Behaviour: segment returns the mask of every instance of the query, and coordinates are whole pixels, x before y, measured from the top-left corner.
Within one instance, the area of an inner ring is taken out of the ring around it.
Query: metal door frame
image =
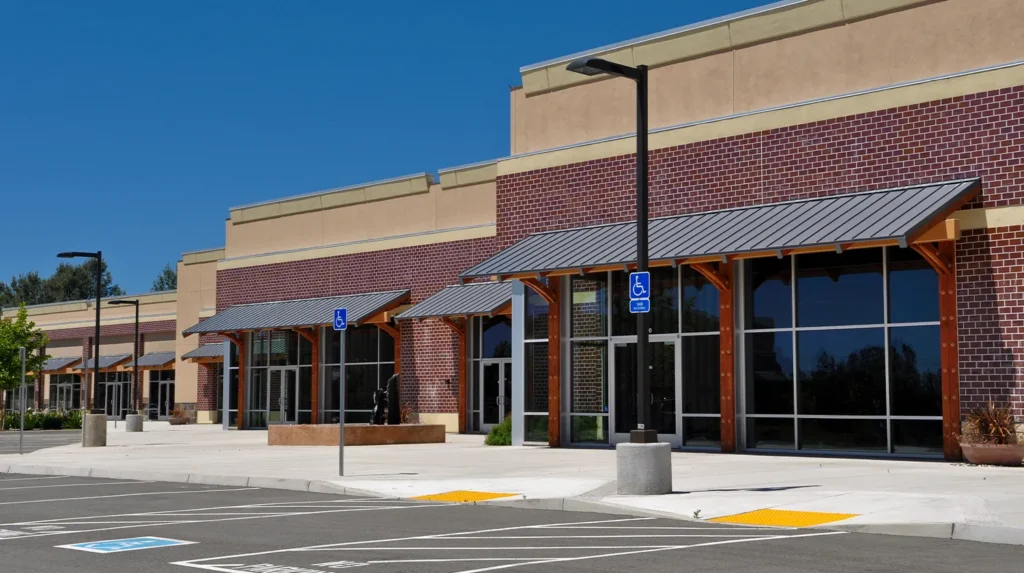
[[[505,389],[506,378],[505,380],[506,368],[511,369],[512,359],[508,358],[479,359],[479,365],[476,402],[479,409],[478,413],[479,428],[482,433],[488,433],[496,424],[488,424],[484,422],[484,371],[486,366],[493,365],[498,366],[499,377],[498,382],[499,423],[506,417],[511,414],[511,396],[506,402]]]
[[[169,388],[174,386],[174,381],[157,381],[157,398],[156,402],[157,410],[157,416],[158,420],[164,420],[169,418],[173,409],[173,404],[169,403],[167,405],[166,412],[161,411],[161,398],[163,397],[164,389],[168,387],[168,398],[169,396]]]
[[[266,389],[267,393],[266,403],[267,419],[267,425],[292,425],[297,424],[298,412],[298,396],[299,366],[271,366],[267,368],[267,385]],[[287,371],[291,371],[294,373],[295,387],[295,419],[291,420],[286,420],[287,414],[287,406],[282,406],[281,400],[288,398],[286,389]],[[271,407],[271,389],[274,371],[281,371],[280,381],[281,385],[281,391],[278,405],[274,408]],[[276,421],[272,420],[271,412],[277,410],[281,419]]]
[[[651,334],[648,339],[650,344],[660,343],[673,345],[674,367],[674,384],[676,411],[674,415],[676,428],[673,434],[658,433],[659,441],[670,443],[673,448],[682,448],[682,364],[680,336],[676,334]],[[609,404],[609,441],[611,445],[630,441],[629,433],[616,433],[616,381],[615,344],[637,344],[637,336],[632,336],[619,336],[611,337],[609,341],[608,362],[609,386],[608,398]]]

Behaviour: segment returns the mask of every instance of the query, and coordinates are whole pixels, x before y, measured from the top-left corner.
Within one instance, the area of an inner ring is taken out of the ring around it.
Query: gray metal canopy
[[[132,358],[132,354],[118,354],[116,355],[101,355],[99,358],[99,369],[105,369],[110,368],[128,360]],[[84,361],[82,365],[75,368],[77,369],[92,369],[94,366],[94,360],[90,358]]]
[[[400,319],[416,319],[451,316],[491,315],[505,306],[511,301],[511,282],[500,282],[472,283],[463,285],[449,286],[414,306],[396,318]]]
[[[197,348],[182,355],[182,359],[215,358],[222,358],[224,355],[224,346],[220,343],[212,343],[208,344],[202,344]]]
[[[970,179],[876,191],[831,196],[653,219],[649,223],[649,259],[681,261],[701,257],[778,252],[809,247],[836,246],[889,240],[902,246],[977,193],[980,189],[980,179]],[[462,273],[463,279],[580,269],[602,265],[630,264],[636,262],[636,223],[628,222],[548,232],[531,235]]]
[[[175,352],[156,352],[152,353],[148,353],[139,358],[138,365],[140,368],[155,367],[160,367],[174,362],[176,358]],[[134,366],[131,362],[128,366]]]
[[[398,305],[409,297],[409,290],[394,291],[360,294],[332,297],[282,301],[231,306],[185,330],[182,334],[215,333],[254,330],[263,330],[325,325],[332,323],[335,308],[347,308],[348,323],[357,325],[364,320]]]
[[[59,357],[55,358],[50,358],[45,361],[42,367],[42,372],[47,372],[61,370],[70,366],[82,360],[82,357]]]

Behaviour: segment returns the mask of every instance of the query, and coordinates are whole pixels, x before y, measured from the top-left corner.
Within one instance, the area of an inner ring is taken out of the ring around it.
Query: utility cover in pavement
[[[141,537],[111,540],[62,545],[56,547],[103,554],[184,545],[194,544],[195,542],[148,536]]]

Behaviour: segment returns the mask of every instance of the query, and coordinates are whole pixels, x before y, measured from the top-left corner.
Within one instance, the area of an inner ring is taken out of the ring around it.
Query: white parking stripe
[[[6,488],[0,488],[0,491],[21,490],[35,489],[52,488],[77,487],[89,487],[111,485],[138,484],[156,483],[153,481],[134,481],[118,481],[94,483],[79,483],[37,486],[21,486]]]
[[[4,502],[0,502],[0,505],[15,505],[36,503],[59,502],[127,497],[160,495],[187,494],[218,493],[240,491],[251,491],[259,488],[233,488],[231,489],[207,490],[181,490],[157,492],[145,492],[96,496],[79,497],[71,498],[58,498],[38,500],[25,500]]]
[[[63,479],[68,479],[72,476],[37,476],[39,477],[19,478],[14,478],[8,479],[4,478],[0,478],[0,483],[14,482],[19,481],[35,481],[40,480]]]

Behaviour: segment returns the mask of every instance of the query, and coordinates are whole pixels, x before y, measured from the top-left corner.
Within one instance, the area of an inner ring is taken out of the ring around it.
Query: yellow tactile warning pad
[[[708,519],[710,522],[765,526],[790,527],[810,527],[857,517],[859,514],[831,513],[769,509],[760,509],[755,511]]]
[[[467,490],[456,490],[435,494],[419,496],[410,498],[416,500],[445,502],[464,503],[468,503],[479,502],[509,497],[513,497],[519,495],[514,493],[506,493],[475,491]]]

